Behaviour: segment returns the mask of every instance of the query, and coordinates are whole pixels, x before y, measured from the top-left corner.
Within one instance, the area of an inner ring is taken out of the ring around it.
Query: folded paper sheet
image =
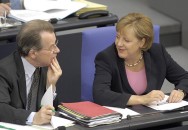
[[[44,106],[49,105],[53,106],[53,89],[52,84],[47,90],[43,96],[41,102],[41,106]]]
[[[51,123],[52,124],[48,126],[47,124],[45,127],[49,128],[51,127],[56,128],[60,126],[65,126],[65,127],[73,125],[74,122],[70,120],[64,118],[53,116],[52,115]],[[53,106],[53,86],[51,85],[47,90],[43,96],[41,102],[41,106],[49,105]],[[36,127],[40,127],[41,129],[41,126],[34,126]]]

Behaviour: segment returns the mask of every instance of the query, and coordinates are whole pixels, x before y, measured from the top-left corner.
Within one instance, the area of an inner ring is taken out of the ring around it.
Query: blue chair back
[[[16,51],[17,45],[18,44],[14,42],[12,43],[0,43],[0,60],[12,53],[15,49]]]
[[[154,25],[154,41],[152,42],[157,43],[159,44],[160,42],[160,26],[158,25]]]
[[[86,101],[93,101],[93,87],[92,89],[93,83],[95,70],[95,66],[94,61],[96,54],[98,53],[109,46],[115,42],[116,32],[115,26],[107,26],[109,27],[105,27],[90,29],[86,30],[82,32],[82,41],[81,60],[81,100]],[[154,25],[154,41],[155,43],[159,43],[159,34],[160,26],[156,25]]]
[[[94,75],[95,69],[94,60],[97,53],[101,51],[107,47],[115,41],[116,33],[115,27],[114,26],[110,26],[108,27],[104,27],[87,30],[83,31],[82,34],[82,41],[81,60],[81,100],[86,100],[93,101],[92,90]]]

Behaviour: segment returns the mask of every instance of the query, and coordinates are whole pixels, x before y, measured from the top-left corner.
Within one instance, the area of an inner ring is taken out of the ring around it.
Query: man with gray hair
[[[28,124],[38,124],[36,125],[46,124],[50,122],[52,115],[54,115],[54,110],[57,105],[57,99],[54,99],[54,102],[56,102],[56,105],[52,106],[49,105],[43,106],[40,105],[42,97],[47,89],[52,85],[54,93],[54,98],[55,98],[56,84],[59,78],[62,74],[62,71],[56,57],[60,51],[57,45],[58,41],[54,32],[54,28],[49,22],[41,20],[33,20],[22,25],[22,26],[16,38],[17,44],[17,50],[11,54],[0,61],[0,118],[0,122],[5,122],[19,124],[23,125]]]

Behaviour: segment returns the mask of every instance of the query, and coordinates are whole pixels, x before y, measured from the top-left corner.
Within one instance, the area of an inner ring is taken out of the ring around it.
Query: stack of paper
[[[9,16],[24,22],[28,22],[28,21],[36,19],[47,20],[54,19],[54,18],[59,20],[64,18],[74,13],[80,9],[86,7],[86,4],[69,0],[24,0],[24,4],[25,10],[11,10]]]
[[[76,14],[78,16],[83,13],[90,11],[99,10],[107,10],[107,6],[105,5],[100,4],[91,2],[84,0],[74,0],[77,2],[83,3],[87,5],[87,6],[77,11]]]
[[[88,101],[83,101],[85,102],[67,103],[62,103],[58,106],[59,108],[60,113],[64,116],[68,117],[68,118],[73,120],[76,121],[76,122],[88,127],[92,127],[100,125],[109,124],[113,123],[118,122],[121,120],[122,116],[123,115],[115,111],[105,107],[99,105]]]

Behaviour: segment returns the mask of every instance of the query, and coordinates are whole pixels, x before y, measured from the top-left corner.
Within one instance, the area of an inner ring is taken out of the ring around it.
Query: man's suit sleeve
[[[31,112],[29,111],[25,111],[27,110],[23,109],[23,106],[19,105],[22,103],[18,102],[17,103],[19,107],[17,108],[16,108],[12,106],[11,107],[12,102],[11,95],[14,90],[14,88],[10,88],[11,84],[9,81],[9,84],[5,78],[4,76],[3,78],[1,71],[0,74],[0,121],[5,122],[13,123],[18,124],[25,125],[26,121],[28,117]],[[18,97],[14,97],[16,98]],[[18,99],[14,99],[16,100]]]

